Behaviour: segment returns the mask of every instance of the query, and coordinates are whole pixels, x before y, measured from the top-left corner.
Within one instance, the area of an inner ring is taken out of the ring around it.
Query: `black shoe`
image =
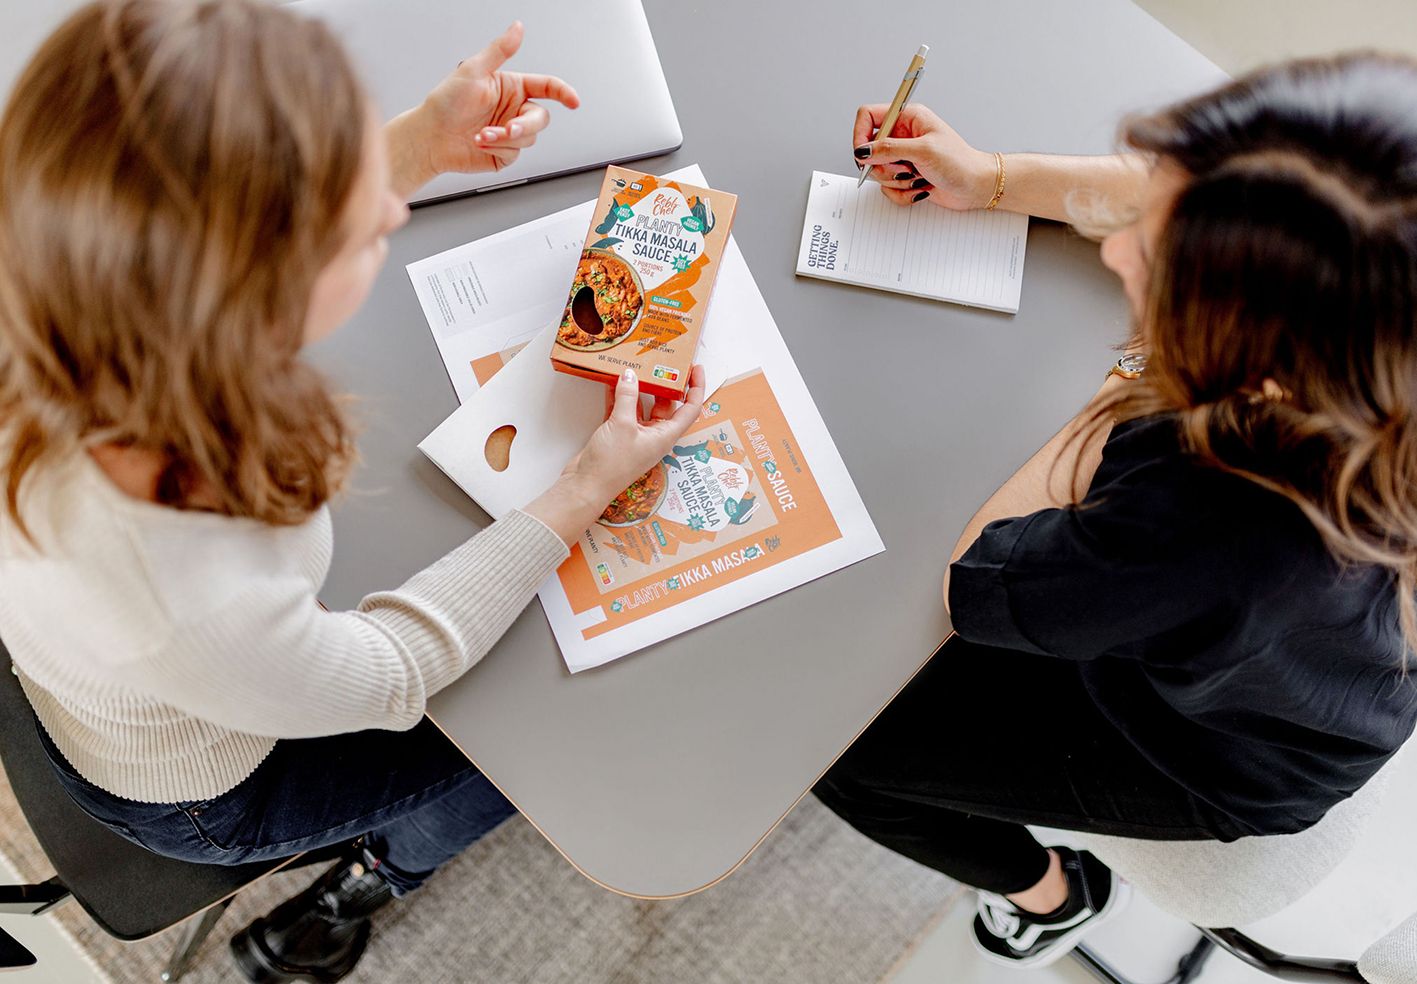
[[[993,962],[1015,967],[1036,967],[1048,964],[1069,952],[1084,935],[1123,907],[1129,897],[1130,887],[1089,852],[1056,847],[1070,891],[1067,902],[1048,914],[1035,914],[1019,908],[1002,896],[979,891],[978,913],[973,922],[975,945],[983,956]]]
[[[379,864],[365,849],[359,854],[336,865],[300,894],[283,903],[266,916],[256,920],[232,938],[230,945],[235,962],[246,979],[257,984],[282,984],[300,979],[319,984],[337,983],[353,969],[364,952],[371,931],[370,915],[394,897],[386,882],[372,870]]]

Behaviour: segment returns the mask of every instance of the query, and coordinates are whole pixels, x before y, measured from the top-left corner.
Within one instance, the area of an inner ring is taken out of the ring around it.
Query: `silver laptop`
[[[506,64],[508,69],[560,76],[577,90],[582,104],[573,112],[552,101],[541,101],[551,114],[550,124],[511,166],[497,172],[440,175],[417,193],[412,203],[422,204],[668,152],[681,146],[682,134],[641,0],[296,0],[286,6],[328,22],[344,40],[358,62],[368,88],[388,117],[415,105],[463,59],[477,53],[518,18],[526,25],[522,49]]]

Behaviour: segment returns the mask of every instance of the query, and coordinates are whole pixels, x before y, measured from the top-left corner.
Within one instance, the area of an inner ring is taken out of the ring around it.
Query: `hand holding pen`
[[[907,67],[905,74],[890,105],[880,123],[879,132],[888,137],[892,135],[899,114],[908,101],[924,70],[925,60],[928,53],[928,45],[921,45]],[[867,170],[863,165],[858,181],[859,189],[867,177]],[[863,157],[858,151],[856,156]]]
[[[885,104],[861,106],[857,113],[852,137],[857,162],[866,166],[869,176],[881,184],[885,196],[898,206],[926,200],[949,209],[967,210],[985,208],[997,189],[997,156],[971,147],[957,132],[922,104],[904,106],[892,131],[873,135],[884,121],[888,108]]]

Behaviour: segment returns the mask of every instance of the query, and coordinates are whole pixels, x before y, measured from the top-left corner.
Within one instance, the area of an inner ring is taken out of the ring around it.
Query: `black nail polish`
[[[914,202],[919,202],[923,200],[928,197],[930,191],[922,191],[914,196],[912,200]]]
[[[930,184],[929,180],[922,177],[912,182],[910,188],[915,189],[924,188]]]
[[[913,164],[906,160],[899,160],[892,162],[893,164],[909,168],[913,168]]]
[[[907,180],[913,177],[913,172],[906,171],[897,173],[894,176],[894,180],[902,181]]]
[[[863,159],[870,156],[871,152],[871,148],[869,144],[855,148],[854,153],[856,158]]]

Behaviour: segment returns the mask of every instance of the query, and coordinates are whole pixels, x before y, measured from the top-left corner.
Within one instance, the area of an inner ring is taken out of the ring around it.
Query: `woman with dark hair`
[[[1417,625],[1417,63],[1361,55],[1280,65],[1122,127],[1132,154],[1101,158],[982,154],[922,106],[909,107],[894,134],[868,141],[886,107],[862,107],[855,128],[856,155],[895,203],[917,207],[1002,207],[1103,231],[1102,261],[1120,276],[1135,319],[1128,348],[1089,405],[988,500],[966,527],[952,554],[943,589],[956,634],[817,785],[817,796],[869,837],[980,889],[974,939],[985,956],[1018,967],[1054,960],[1121,904],[1124,885],[1089,853],[1039,845],[1024,823],[1146,839],[1231,839],[1303,831],[1365,783],[1413,732],[1417,697],[1409,666]]]

